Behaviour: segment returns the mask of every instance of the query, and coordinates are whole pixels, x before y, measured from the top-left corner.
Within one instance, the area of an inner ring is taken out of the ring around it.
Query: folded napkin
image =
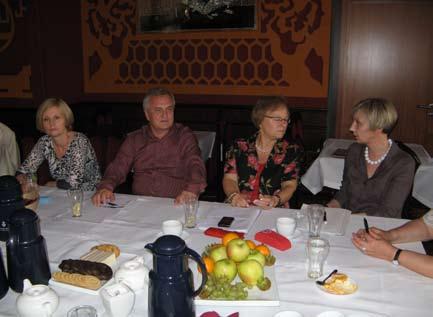
[[[200,315],[200,317],[223,317],[217,313],[218,312],[212,311],[208,311],[210,312],[206,312]],[[236,313],[233,313],[227,316],[228,317],[239,317],[239,313],[238,312],[234,312]]]
[[[218,227],[218,224],[222,217],[226,216],[230,217],[234,217],[234,220],[230,227],[225,229],[247,233],[251,229],[260,213],[260,209],[246,208],[230,207],[226,206],[223,210],[218,206],[206,209],[202,212],[199,218],[198,225],[199,229],[205,230],[211,227]]]
[[[326,211],[327,221],[326,223],[323,223],[321,231],[323,233],[340,236],[344,235],[351,216],[351,211],[346,209],[338,208],[325,208]],[[307,204],[303,204],[300,210],[307,212]],[[308,220],[304,229],[308,230]],[[308,216],[306,213],[305,215],[307,218]]]

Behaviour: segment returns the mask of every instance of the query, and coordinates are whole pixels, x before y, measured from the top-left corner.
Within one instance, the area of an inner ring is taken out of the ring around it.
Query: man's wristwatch
[[[397,250],[392,261],[392,264],[398,266],[399,264],[399,263],[398,259],[402,251],[401,249],[397,249]]]

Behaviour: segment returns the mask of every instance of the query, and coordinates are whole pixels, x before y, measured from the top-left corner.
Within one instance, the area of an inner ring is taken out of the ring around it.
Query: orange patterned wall
[[[136,0],[110,0],[104,1],[82,0],[82,27],[84,67],[84,93],[142,93],[148,88],[154,86],[164,86],[179,94],[192,95],[225,95],[252,96],[277,94],[292,97],[327,98],[329,65],[331,12],[331,0],[262,0],[257,2],[258,17],[256,30],[187,31],[168,33],[154,33],[136,34]]]

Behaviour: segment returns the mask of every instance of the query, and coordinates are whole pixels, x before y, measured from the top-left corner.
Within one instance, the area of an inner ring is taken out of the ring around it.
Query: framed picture
[[[138,33],[155,32],[169,32],[199,30],[236,29],[255,29],[256,25],[256,0],[137,0],[138,28]]]

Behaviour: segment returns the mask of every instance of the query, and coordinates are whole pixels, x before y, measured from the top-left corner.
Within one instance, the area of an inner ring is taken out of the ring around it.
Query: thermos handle
[[[194,297],[201,293],[202,288],[205,286],[207,279],[207,271],[205,266],[201,259],[199,254],[193,250],[188,248],[186,248],[185,251],[185,253],[198,263],[201,269],[202,281],[201,285],[193,294]]]

